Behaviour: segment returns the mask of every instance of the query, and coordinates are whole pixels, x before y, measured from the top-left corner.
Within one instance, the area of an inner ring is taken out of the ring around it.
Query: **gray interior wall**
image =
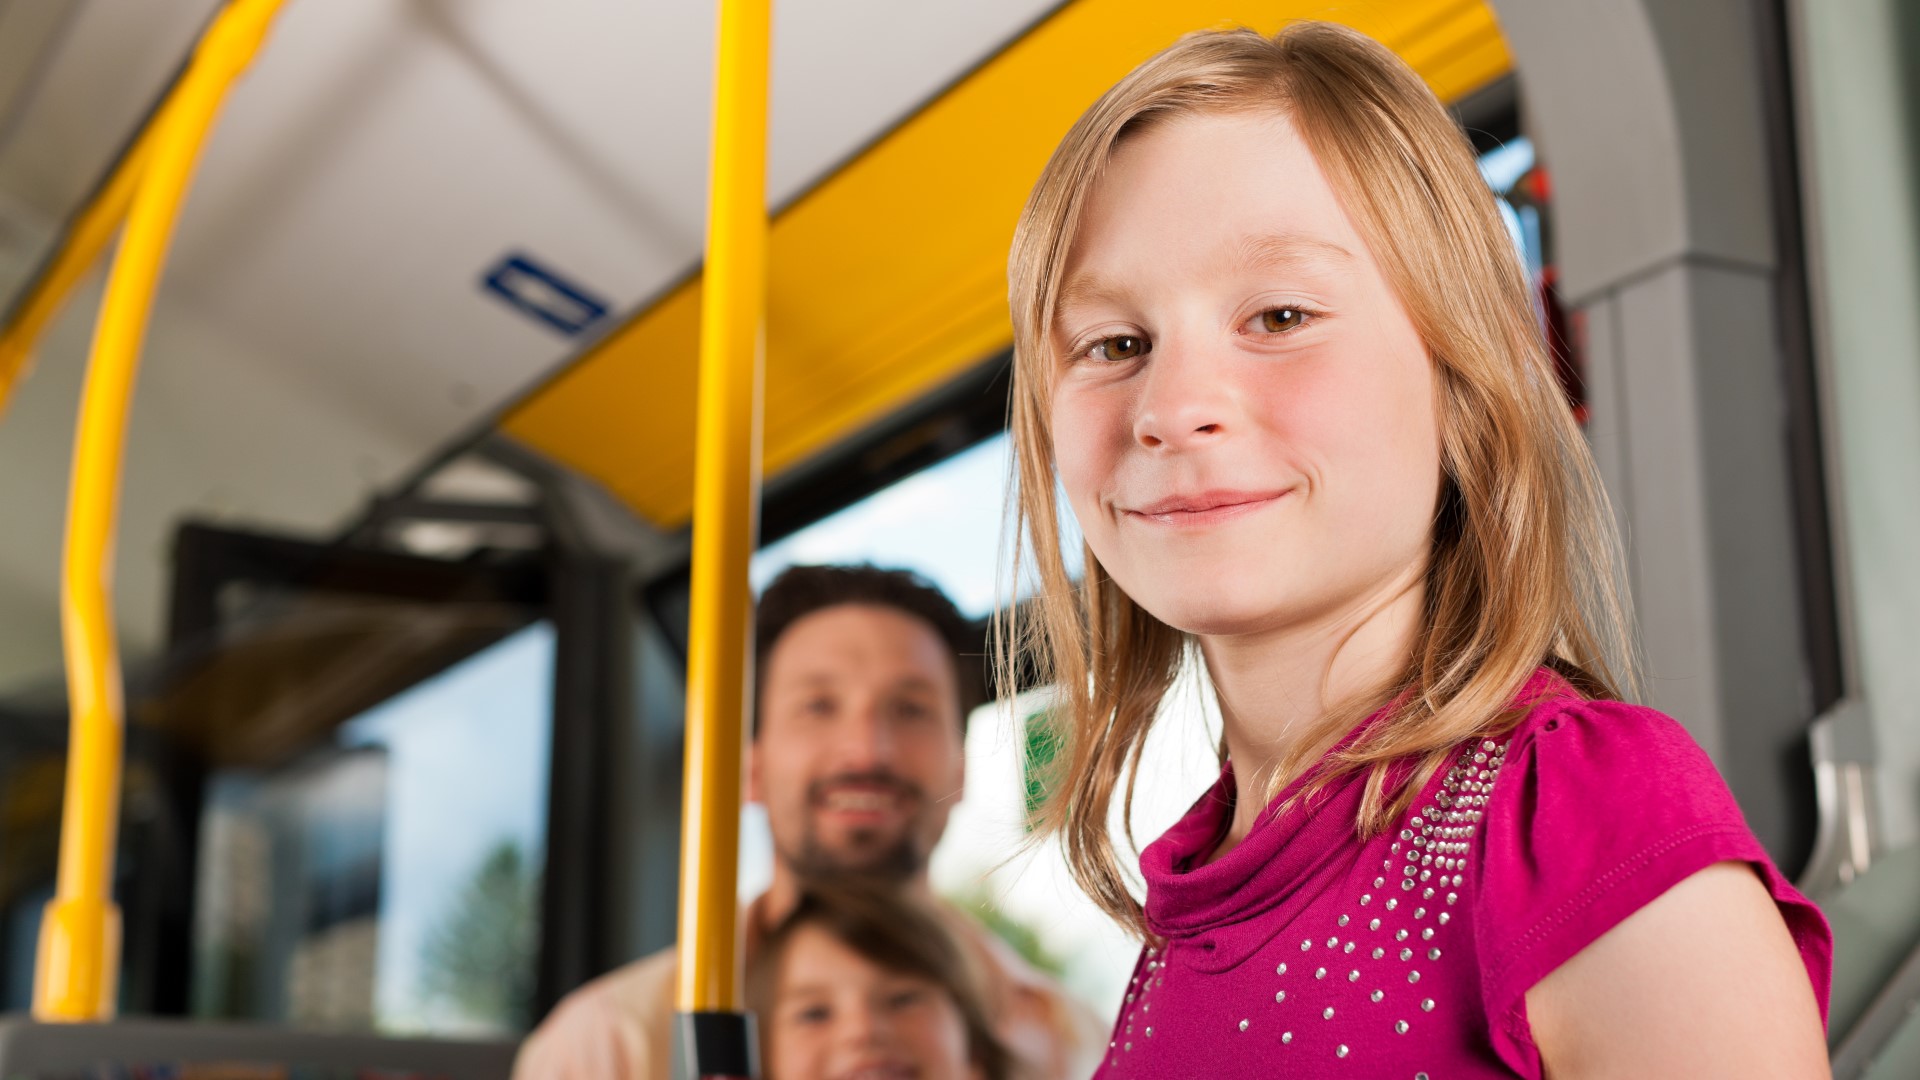
[[[1591,433],[1625,537],[1644,650],[1647,700],[1677,717],[1715,758],[1763,842],[1792,871],[1811,844],[1812,814],[1801,752],[1812,700],[1798,584],[1782,346],[1777,322],[1773,207],[1755,5],[1744,0],[1561,0],[1494,0],[1515,58],[1529,130],[1555,180],[1554,219],[1564,297],[1584,331],[1593,409]]]
[[[1793,8],[1808,219],[1839,556],[1845,567],[1851,683],[1866,707],[1875,735],[1883,840],[1894,847],[1920,840],[1920,166],[1920,6],[1909,0],[1795,0]]]

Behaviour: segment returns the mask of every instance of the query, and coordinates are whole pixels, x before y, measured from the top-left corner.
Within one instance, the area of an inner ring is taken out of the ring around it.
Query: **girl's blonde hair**
[[[1123,809],[1129,814],[1146,734],[1192,643],[1127,597],[1087,549],[1082,580],[1072,581],[1062,559],[1050,414],[1056,359],[1049,329],[1085,202],[1119,143],[1184,115],[1276,111],[1292,119],[1411,318],[1436,367],[1444,486],[1426,573],[1424,619],[1399,676],[1359,700],[1340,704],[1263,778],[1241,777],[1244,792],[1273,794],[1312,764],[1308,756],[1383,706],[1387,714],[1315,772],[1316,785],[1364,770],[1368,778],[1355,829],[1364,839],[1388,829],[1451,751],[1467,739],[1512,727],[1514,694],[1540,665],[1550,663],[1590,696],[1620,697],[1635,690],[1628,604],[1617,537],[1602,484],[1542,339],[1526,273],[1464,135],[1427,86],[1389,49],[1345,26],[1305,21],[1269,39],[1249,30],[1191,33],[1135,69],[1087,110],[1058,146],[1025,205],[1010,256],[1010,298],[1015,334],[1014,434],[1016,499],[1015,581],[1039,579],[1037,600],[1002,617],[997,630],[1003,682],[1024,657],[1057,689],[1056,751],[1038,831],[1061,837],[1076,880],[1116,919],[1144,933],[1141,911],[1127,887],[1108,827],[1114,789],[1124,773]]]

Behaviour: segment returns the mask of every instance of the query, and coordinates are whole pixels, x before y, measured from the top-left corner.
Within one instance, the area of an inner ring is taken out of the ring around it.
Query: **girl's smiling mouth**
[[[1198,528],[1212,525],[1275,505],[1293,489],[1249,490],[1217,489],[1176,495],[1134,507],[1122,507],[1122,516],[1128,519],[1176,528]]]

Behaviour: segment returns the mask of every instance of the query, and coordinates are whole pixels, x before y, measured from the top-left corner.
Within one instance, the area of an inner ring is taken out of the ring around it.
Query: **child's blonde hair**
[[[1117,920],[1142,930],[1140,908],[1127,889],[1108,826],[1114,789],[1124,773],[1123,807],[1129,811],[1146,735],[1187,651],[1188,639],[1135,604],[1086,550],[1084,577],[1075,584],[1061,557],[1050,410],[1055,371],[1050,324],[1083,209],[1118,143],[1185,115],[1271,110],[1288,116],[1311,150],[1405,308],[1436,366],[1444,486],[1427,569],[1424,618],[1414,648],[1397,677],[1360,700],[1341,703],[1264,778],[1240,777],[1246,797],[1272,793],[1311,765],[1307,755],[1391,701],[1386,718],[1329,760],[1318,782],[1367,770],[1367,788],[1355,828],[1365,838],[1389,828],[1453,747],[1516,722],[1508,703],[1534,670],[1549,662],[1592,696],[1619,697],[1634,690],[1630,618],[1617,537],[1603,487],[1542,339],[1526,273],[1463,134],[1424,82],[1387,48],[1348,27],[1312,22],[1292,25],[1270,40],[1250,30],[1191,33],[1134,70],[1086,111],[1057,148],[1027,201],[1009,258],[1016,380],[1012,413],[1017,491],[1016,582],[1037,574],[1041,592],[1031,609],[1004,616],[999,625],[1004,680],[1018,657],[1031,658],[1060,695],[1058,745],[1040,832],[1061,836],[1077,881]],[[1389,783],[1390,764],[1415,764],[1399,783]]]

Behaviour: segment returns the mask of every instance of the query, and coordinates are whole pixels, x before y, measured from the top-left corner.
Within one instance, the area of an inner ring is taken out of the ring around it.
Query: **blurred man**
[[[766,806],[775,850],[773,883],[742,915],[744,944],[750,958],[761,936],[794,908],[804,878],[855,875],[890,880],[931,900],[927,862],[963,789],[965,717],[982,700],[983,679],[966,661],[967,623],[944,595],[913,574],[863,567],[796,567],[781,575],[762,595],[757,614],[758,700],[747,762],[748,797]],[[569,995],[525,1043],[516,1062],[515,1080],[670,1080],[677,951],[670,948],[601,977]],[[965,914],[942,903],[940,909],[989,974],[990,1009],[997,1032],[1015,1053],[1022,1076],[1042,1080],[1089,1076],[1098,1061],[1105,1030],[1090,1013]]]

